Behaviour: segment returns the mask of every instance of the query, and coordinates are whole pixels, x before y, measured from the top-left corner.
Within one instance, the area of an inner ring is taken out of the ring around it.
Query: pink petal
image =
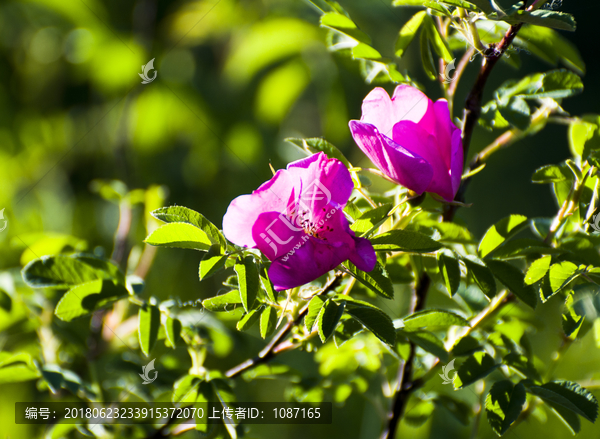
[[[425,158],[396,143],[386,136],[382,135],[375,126],[354,120],[349,123],[354,140],[360,148],[383,173],[395,181],[419,194],[426,190],[431,181],[433,174],[433,169]]]
[[[402,120],[407,120],[418,122],[428,113],[432,105],[431,101],[422,92],[415,88],[407,85],[397,86],[391,99],[385,90],[379,87],[371,91],[363,101],[361,122],[372,124],[384,135],[391,137],[394,124]],[[427,125],[433,127],[433,121],[428,118]]]
[[[419,125],[409,121],[404,121],[397,123],[394,127],[394,139],[399,142],[408,150],[423,157],[430,165],[433,171],[432,178],[425,191],[436,193],[446,200],[451,201],[454,195],[450,178],[450,172],[443,159],[443,155],[441,152],[444,146],[439,144],[435,136],[431,134]]]
[[[290,198],[293,192],[293,182],[291,176],[284,170],[279,170],[270,180],[264,183],[256,190],[252,194],[239,196],[231,202],[223,219],[223,231],[228,240],[240,246],[244,246],[252,248],[257,246],[252,234],[252,228],[258,217],[261,213],[270,211],[281,212],[285,212],[287,206],[290,202]]]
[[[452,184],[453,200],[459,188],[464,166],[464,161],[462,139],[462,131],[457,128],[452,132],[451,147],[451,178]]]
[[[256,247],[271,261],[280,257],[293,250],[295,246],[303,245],[307,236],[304,229],[291,222],[284,214],[276,212],[266,212],[259,215],[252,229],[253,239],[256,243]]]
[[[348,259],[359,269],[366,272],[372,271],[375,267],[377,260],[373,246],[369,240],[364,238],[355,237],[355,250],[350,255]]]

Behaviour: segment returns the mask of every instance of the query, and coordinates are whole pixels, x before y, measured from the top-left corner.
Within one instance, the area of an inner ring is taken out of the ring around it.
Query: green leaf
[[[421,60],[426,74],[431,80],[435,80],[437,76],[433,56],[429,42],[428,33],[426,32],[420,32],[420,42]]]
[[[409,19],[401,29],[399,33],[399,36],[395,44],[395,55],[398,57],[402,57],[407,47],[411,43],[415,36],[424,19],[427,15],[426,11],[419,11]]]
[[[434,220],[423,220],[416,224],[417,230],[418,231],[435,229],[440,233],[441,237],[439,241],[452,243],[471,244],[475,241],[471,233],[464,227],[456,223],[442,222],[438,222]],[[430,234],[430,232],[425,234]]]
[[[565,252],[560,249],[555,248],[539,240],[527,238],[521,239],[512,239],[493,251],[492,256],[495,259],[510,259],[527,257],[532,254],[550,254],[550,255],[563,253]]]
[[[468,335],[459,339],[452,348],[451,352],[453,356],[467,356],[477,351],[482,351],[483,349],[479,341],[475,338],[469,335]]]
[[[169,343],[174,350],[181,341],[181,335],[182,325],[180,319],[174,318],[167,316],[165,320],[164,325],[166,336]]]
[[[525,387],[521,383],[514,385],[510,380],[502,380],[493,384],[488,395],[487,394],[485,405],[488,421],[493,430],[499,435],[503,435],[514,421],[518,418],[522,411],[526,401],[526,394]]]
[[[260,316],[260,333],[262,338],[264,339],[272,333],[275,328],[277,321],[277,313],[276,309],[270,306],[266,306],[262,312]]]
[[[25,282],[30,288],[48,288],[65,289],[80,284],[94,280],[101,279],[110,279],[122,284],[125,284],[124,276],[120,272],[118,267],[107,261],[92,256],[80,254],[68,255],[45,256],[32,261],[23,268],[22,275]]]
[[[174,385],[171,401],[175,404],[187,402],[196,402],[198,395],[198,389],[202,379],[196,376],[190,375],[186,375],[180,379],[175,382]]]
[[[256,323],[260,317],[260,313],[258,309],[254,309],[243,315],[239,321],[237,322],[236,327],[238,331],[246,331]]]
[[[520,215],[510,215],[489,228],[482,239],[479,245],[478,251],[481,257],[485,257],[507,240],[528,225],[527,217]]]
[[[303,150],[313,154],[320,152],[324,152],[329,158],[334,158],[340,160],[346,167],[350,167],[350,163],[340,150],[336,146],[321,138],[310,138],[306,139],[298,138],[286,138],[285,141],[289,142]]]
[[[431,332],[425,330],[415,329],[401,329],[397,331],[399,335],[404,336],[421,348],[439,358],[441,362],[446,362],[448,359],[448,353],[445,348],[443,342],[435,335]]]
[[[439,269],[444,281],[444,284],[451,297],[457,292],[460,285],[461,273],[459,262],[453,255],[447,255],[440,252],[437,259]]]
[[[458,369],[453,382],[455,389],[465,387],[487,376],[500,365],[497,365],[492,357],[485,352],[476,352],[465,360]]]
[[[242,304],[239,290],[233,290],[221,295],[217,296],[203,300],[202,304],[204,308],[212,312],[219,312],[230,311],[234,309],[238,304]]]
[[[194,226],[205,232],[210,241],[214,245],[219,245],[224,251],[227,247],[227,242],[225,238],[218,228],[201,214],[188,208],[181,206],[172,206],[158,209],[151,212],[152,216],[166,223],[186,223]]]
[[[7,312],[10,313],[12,309],[12,299],[11,297],[4,289],[0,288],[0,308],[1,308]]]
[[[356,220],[350,227],[358,236],[362,236],[376,227],[380,225],[384,219],[387,219],[387,215],[390,211],[392,207],[392,203],[377,207],[377,208],[369,210],[362,214]]]
[[[238,276],[238,281],[241,300],[246,312],[253,308],[254,303],[258,293],[259,285],[259,277],[257,267],[251,255],[244,258],[243,262],[235,265],[234,269]]]
[[[422,32],[425,31],[433,48],[439,57],[443,59],[446,63],[450,63],[453,61],[453,57],[445,41],[441,36],[438,31],[436,26],[431,17],[427,16],[424,20],[424,28]]]
[[[329,299],[324,304],[319,312],[315,321],[319,337],[323,344],[331,336],[343,313],[344,309],[344,305],[338,306],[333,300]]]
[[[393,0],[392,5],[395,6],[424,6],[426,0]]]
[[[486,296],[491,299],[496,295],[496,283],[493,275],[489,268],[486,266],[481,261],[474,257],[466,257],[462,259],[467,268],[469,273],[472,277],[477,285]]]
[[[515,352],[511,352],[503,358],[503,363],[517,371],[521,374],[530,379],[538,382],[542,381],[539,373],[535,367],[532,360],[523,355],[519,355],[519,354]]]
[[[404,327],[409,329],[418,328],[434,327],[436,328],[454,326],[465,326],[470,327],[470,323],[462,317],[449,311],[434,309],[428,309],[424,310],[418,311],[408,316],[403,319]]]
[[[528,391],[548,402],[556,404],[565,408],[583,417],[592,423],[596,420],[598,412],[598,402],[594,395],[586,389],[573,381],[554,381],[538,386],[530,386]]]
[[[532,308],[535,308],[537,304],[537,295],[532,285],[524,285],[524,275],[519,269],[507,262],[496,260],[486,260],[486,263],[496,278],[503,284],[522,301]]]
[[[358,41],[369,45],[371,42],[370,38],[356,26],[356,24],[348,17],[337,12],[327,12],[321,16],[320,22],[321,26],[327,27],[334,30],[342,33]]]
[[[540,184],[552,183],[564,181],[573,180],[573,174],[563,166],[555,165],[547,165],[539,168],[535,171],[532,177],[532,182]]]
[[[540,258],[533,262],[528,269],[523,282],[527,285],[531,285],[541,280],[546,274],[549,270],[552,256],[548,255]]]
[[[150,353],[156,342],[160,326],[160,310],[155,306],[146,304],[139,309],[138,317],[139,323],[138,331],[140,347],[145,356],[149,356]]]
[[[162,247],[172,247],[207,251],[211,247],[212,243],[208,235],[202,230],[188,223],[180,222],[176,222],[163,225],[154,231],[146,238],[145,242],[150,245]]]
[[[199,277],[201,281],[211,276],[220,271],[225,267],[225,263],[228,257],[227,255],[213,254],[209,251],[203,258],[200,263],[199,268]]]
[[[550,71],[546,73],[539,73],[527,76],[518,82],[512,80],[505,82],[496,92],[498,103],[506,103],[512,97],[519,97],[525,99],[536,99],[548,97],[554,99],[570,97],[583,91],[583,84],[580,77],[576,74],[565,69],[559,69]]]
[[[267,269],[264,267],[262,267],[260,274],[261,283],[266,294],[268,298],[271,302],[276,303],[278,294],[269,278]]]
[[[549,285],[553,295],[561,291],[570,283],[581,274],[582,270],[580,270],[578,266],[568,261],[564,261],[562,262],[553,264],[550,268],[549,273]],[[551,296],[545,297],[546,301]]]
[[[594,123],[590,123],[583,120],[575,119],[569,126],[568,136],[570,149],[573,155],[581,158],[585,158],[589,155],[593,142],[590,142],[595,136],[599,129],[598,125]]]
[[[406,230],[392,230],[376,236],[370,239],[376,251],[398,251],[422,253],[426,253],[433,252],[442,248],[442,245],[422,233]]]
[[[383,342],[391,346],[394,345],[396,337],[395,329],[392,321],[388,315],[380,309],[369,303],[352,299],[347,296],[337,296],[336,299],[344,300],[346,312],[362,324],[367,329]]]
[[[508,17],[503,17],[502,19],[510,23],[521,22],[538,26],[542,26],[561,30],[572,31],[576,31],[576,23],[572,15],[565,13],[543,9],[539,9],[532,12],[520,10]]]
[[[40,377],[40,373],[34,362],[33,357],[28,353],[13,353],[4,351],[0,353],[0,384],[20,382],[32,380]]]
[[[529,127],[531,114],[529,106],[524,99],[517,97],[511,97],[506,105],[502,105],[498,107],[500,113],[505,120],[518,129],[524,131]]]
[[[562,315],[562,325],[565,335],[573,339],[577,337],[579,331],[585,319],[585,315],[580,315],[576,310],[574,306],[574,293],[570,292],[566,299],[564,309]]]
[[[474,3],[482,3],[477,1],[472,3],[464,0],[440,0],[441,3],[443,3],[454,6],[463,8],[470,11],[477,12],[478,8]]]
[[[351,275],[355,278],[362,284],[377,294],[387,299],[393,299],[394,295],[394,290],[393,285],[385,268],[380,262],[377,262],[375,268],[370,272],[364,272],[360,270],[349,261],[341,265],[347,268]]]
[[[75,286],[65,293],[58,303],[54,312],[57,317],[64,321],[69,321],[89,314],[96,310],[112,305],[116,301],[128,297],[129,293],[123,285],[114,283],[112,280],[105,280],[99,279]]]
[[[308,332],[312,332],[314,324],[324,304],[327,300],[326,298],[320,295],[316,295],[312,297],[309,303],[307,313],[305,317],[305,326]]]

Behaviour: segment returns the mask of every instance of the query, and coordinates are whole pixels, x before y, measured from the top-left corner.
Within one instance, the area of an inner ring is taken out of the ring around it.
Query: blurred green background
[[[284,141],[285,137],[323,137],[338,146],[356,166],[369,165],[351,139],[347,121],[360,118],[360,102],[373,87],[362,80],[358,64],[326,51],[326,31],[318,27],[318,12],[306,2],[298,0],[121,1],[77,0],[4,1],[0,6],[0,203],[10,227],[0,234],[0,268],[18,270],[26,244],[45,234],[71,235],[86,241],[88,249],[109,253],[118,221],[118,207],[94,194],[92,180],[121,180],[131,189],[164,185],[168,204],[184,205],[201,212],[219,226],[230,200],[271,178],[270,162],[276,170],[303,155]],[[531,185],[530,176],[537,167],[568,158],[566,126],[549,125],[543,132],[496,154],[470,185],[466,200],[474,205],[458,214],[478,237],[496,220],[514,212],[530,216],[552,216],[556,210],[548,185]],[[254,437],[376,438],[382,423],[373,394],[381,393],[380,382],[373,378],[366,393],[355,392],[344,404],[336,406],[331,427],[256,426]],[[222,286],[222,276],[198,282],[197,268],[201,255],[192,251],[159,249],[144,294],[166,299],[173,295],[185,301],[214,296]],[[597,51],[591,49],[597,38],[597,2],[564,0],[563,10],[574,14],[578,22],[577,33],[565,35],[579,47],[587,66],[584,94],[565,101],[564,108],[576,115],[599,111],[596,97],[600,95]],[[341,0],[342,5],[373,40],[373,46],[390,59],[399,28],[416,10],[412,8],[392,8],[387,0]],[[14,402],[39,399],[34,380],[23,384],[0,385],[0,430],[5,438],[37,437],[41,432],[26,425],[14,426]],[[583,382],[597,377],[600,354],[590,334],[573,345],[558,368],[558,376]],[[0,311],[0,349],[36,351],[35,322],[22,322],[23,316]],[[547,359],[560,342],[560,302],[552,302],[535,313],[539,320],[538,332],[532,337],[539,357]],[[430,420],[417,429],[403,424],[401,437],[469,437],[469,430],[442,411],[435,411]],[[211,362],[211,367],[225,369],[254,354],[265,344],[254,334],[235,334],[232,353]],[[506,436],[521,439],[542,433],[547,439],[571,436],[550,413],[547,420],[533,417]],[[522,72],[500,63],[487,86],[485,102],[502,81],[552,67],[522,53]],[[283,401],[284,387],[275,381],[248,385],[240,381],[237,390],[240,401]],[[422,71],[416,44],[399,62],[434,100],[441,96],[439,85],[428,80]],[[309,378],[319,376],[318,367],[307,354],[296,352],[281,357]],[[479,66],[480,58],[470,64],[458,89],[454,116],[459,116],[464,98]],[[130,244],[140,250],[145,234],[142,209],[135,208]],[[477,128],[470,153],[479,151],[498,135]],[[141,66],[153,59],[158,76],[151,84],[141,85]],[[348,347],[375,351],[365,356],[366,369],[381,368],[379,347]],[[600,437],[600,428],[583,421],[582,438]],[[389,311],[397,317],[404,308],[402,293]],[[496,437],[484,420],[476,437]],[[323,369],[330,352],[323,350],[319,360]],[[431,295],[431,304],[442,301],[439,291]],[[85,377],[86,364],[72,365]],[[473,401],[467,389],[456,397]],[[185,350],[172,360],[186,357]]]

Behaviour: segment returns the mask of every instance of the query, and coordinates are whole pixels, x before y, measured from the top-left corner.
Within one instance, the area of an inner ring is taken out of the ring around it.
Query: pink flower
[[[447,101],[442,98],[434,103],[416,88],[406,85],[397,86],[391,99],[385,90],[378,87],[371,91],[363,101],[361,121],[351,120],[349,125],[354,139],[361,149],[384,174],[399,184],[419,194],[429,192],[437,194],[447,201],[453,200],[459,187],[463,168],[463,155],[461,130],[455,126],[450,117]]]
[[[314,280],[348,259],[362,271],[372,271],[376,263],[376,256],[372,245],[367,239],[356,237],[350,229],[343,211],[353,189],[353,183],[348,169],[338,159],[329,159],[322,152],[289,164],[286,170],[278,170],[274,176],[251,194],[240,196],[232,201],[223,219],[223,231],[228,240],[240,246],[259,249],[272,262],[269,269],[269,277],[278,291],[302,285]]]

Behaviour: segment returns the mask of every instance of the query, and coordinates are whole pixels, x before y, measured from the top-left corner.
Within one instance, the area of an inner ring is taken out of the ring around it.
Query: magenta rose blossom
[[[223,231],[228,240],[240,246],[259,249],[272,262],[269,269],[269,276],[277,290],[289,289],[312,281],[336,267],[342,262],[349,260],[360,269],[367,272],[373,270],[376,263],[376,256],[372,244],[367,239],[356,237],[350,229],[343,211],[353,189],[353,183],[348,169],[338,159],[328,159],[324,153],[319,153],[291,163],[284,169],[278,170],[274,176],[251,194],[239,196],[231,202],[223,219]]]
[[[429,192],[437,194],[447,201],[453,200],[459,187],[463,168],[463,155],[461,130],[455,126],[450,117],[447,101],[443,99],[433,102],[419,90],[406,84],[397,86],[391,99],[385,90],[378,87],[371,91],[363,101],[361,121],[352,120],[349,124],[353,137],[360,148],[383,173],[397,183],[419,194]]]

